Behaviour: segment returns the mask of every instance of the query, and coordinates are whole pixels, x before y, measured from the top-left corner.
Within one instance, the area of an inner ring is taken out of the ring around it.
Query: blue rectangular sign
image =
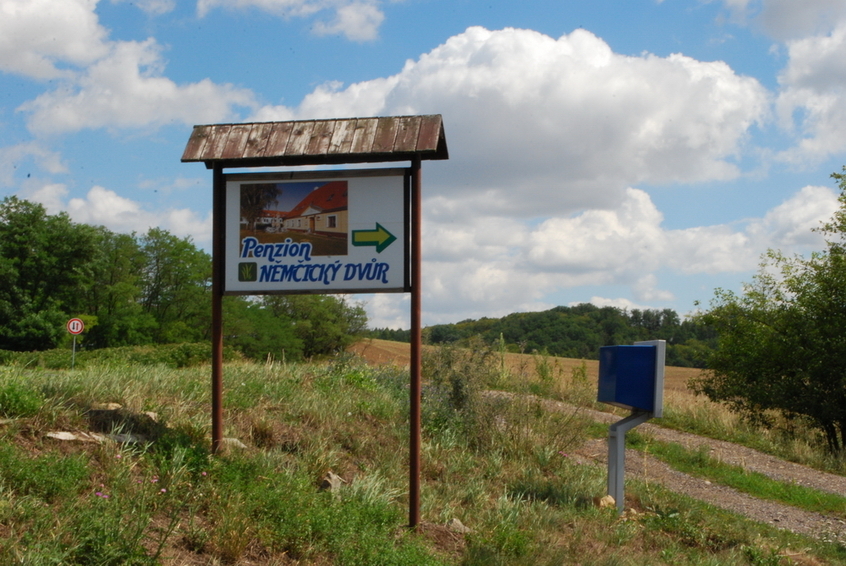
[[[655,412],[656,386],[656,346],[646,345],[621,345],[600,347],[598,401],[624,408],[649,412]]]

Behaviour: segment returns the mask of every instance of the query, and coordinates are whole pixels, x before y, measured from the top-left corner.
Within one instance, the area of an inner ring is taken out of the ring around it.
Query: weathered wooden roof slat
[[[212,154],[219,155],[223,158],[224,149],[231,129],[231,125],[224,125],[221,127],[213,130],[209,132],[209,136],[204,147],[204,151]]]
[[[305,154],[310,155],[324,155],[329,153],[330,141],[336,125],[336,121],[321,121],[316,122],[306,149]]]
[[[257,123],[253,125],[244,150],[243,157],[248,158],[254,158],[262,156],[270,139],[273,125],[270,123]]]
[[[260,157],[265,158],[276,155],[284,155],[293,129],[293,122],[280,122],[276,123],[272,123],[271,131],[264,151]],[[201,161],[205,159],[197,159]]]
[[[330,141],[328,152],[331,154],[338,154],[349,153],[352,146],[356,125],[355,121],[347,120],[338,120]]]
[[[420,128],[417,141],[418,147],[438,147],[440,137],[443,137],[443,129],[440,115],[423,116],[420,124]]]
[[[236,124],[231,126],[223,150],[223,159],[234,159],[244,155],[247,144],[252,127],[252,124]]]
[[[205,154],[204,149],[211,134],[210,130],[206,128],[200,129],[195,128],[184,150],[183,159],[188,155],[201,155]]]
[[[397,131],[393,150],[396,152],[406,152],[413,151],[418,146],[418,136],[420,129],[421,121],[408,117],[397,119]]]
[[[409,160],[418,157],[422,159],[449,159],[441,115],[412,116],[337,119],[204,125],[195,126],[182,157],[182,162],[204,162],[209,169],[217,164],[226,167],[248,167],[347,163]]]
[[[372,148],[370,152],[377,153],[388,153],[393,151],[396,135],[398,128],[398,119],[382,117],[378,121]]]
[[[371,153],[374,139],[378,122],[378,118],[365,118],[356,120],[356,128],[352,146],[350,150],[352,154],[367,154]]]
[[[310,141],[312,132],[315,124],[314,121],[305,121],[294,124],[285,152],[286,155],[295,156],[300,156],[304,155]]]

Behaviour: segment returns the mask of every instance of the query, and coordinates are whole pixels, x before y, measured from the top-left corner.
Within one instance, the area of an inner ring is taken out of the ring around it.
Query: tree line
[[[600,307],[586,303],[570,307],[560,306],[540,312],[513,313],[501,318],[485,318],[431,326],[423,330],[424,340],[429,344],[467,343],[471,337],[479,337],[491,344],[503,339],[510,351],[526,353],[535,352],[570,358],[597,359],[600,347],[608,345],[630,344],[636,341],[662,339],[667,341],[667,364],[685,367],[704,367],[706,359],[716,343],[716,334],[711,327],[698,321],[683,319],[673,310],[634,309],[630,311],[614,307]],[[371,337],[408,341],[409,330],[376,329],[370,332]]]
[[[73,222],[65,212],[50,216],[42,205],[11,196],[0,201],[0,350],[27,351],[51,349],[67,343],[69,336],[64,325],[71,316],[81,318],[87,327],[80,344],[88,349],[134,345],[207,341],[211,333],[211,257],[188,238],[180,238],[160,228],[152,228],[142,235],[117,233],[103,227]],[[295,360],[328,354],[346,347],[368,325],[364,308],[335,295],[267,295],[259,297],[224,297],[224,330],[226,345],[235,347],[249,357],[262,358],[269,355]]]

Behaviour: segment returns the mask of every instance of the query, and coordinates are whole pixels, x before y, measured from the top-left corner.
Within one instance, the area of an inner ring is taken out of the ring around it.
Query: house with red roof
[[[346,237],[348,230],[348,192],[347,181],[333,181],[325,184],[312,191],[284,216],[283,229],[334,237]]]

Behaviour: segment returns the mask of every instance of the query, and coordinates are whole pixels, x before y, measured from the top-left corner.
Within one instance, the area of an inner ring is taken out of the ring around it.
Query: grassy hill
[[[400,355],[378,364],[363,363],[401,346],[373,341],[359,346],[362,357],[345,356],[322,364],[257,364],[232,360],[225,368],[225,436],[232,439],[222,455],[209,455],[210,413],[209,369],[205,366],[171,367],[114,360],[88,364],[76,371],[0,365],[0,490],[0,564],[333,565],[488,565],[799,564],[841,564],[846,560],[844,547],[776,530],[640,481],[627,486],[626,516],[593,504],[605,492],[605,470],[580,463],[567,455],[579,442],[608,433],[576,411],[549,412],[531,396],[493,397],[481,394],[491,385],[556,397],[568,392],[590,402],[590,365],[578,361],[506,357],[505,367],[493,351],[474,357],[465,352],[429,349],[423,409],[422,526],[412,533],[407,525],[407,374]],[[342,479],[332,491],[320,488],[330,470]]]

